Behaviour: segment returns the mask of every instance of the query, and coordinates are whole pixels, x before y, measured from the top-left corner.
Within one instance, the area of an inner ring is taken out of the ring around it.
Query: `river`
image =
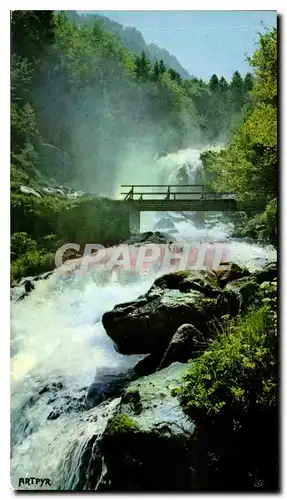
[[[105,428],[109,416],[117,405],[117,398],[89,409],[86,404],[87,391],[92,382],[101,380],[109,373],[125,372],[130,370],[143,356],[124,356],[116,352],[112,341],[106,334],[101,322],[102,315],[117,303],[129,301],[146,292],[156,277],[153,273],[137,277],[132,283],[126,284],[114,278],[104,284],[99,278],[98,271],[94,269],[80,275],[63,276],[51,275],[46,281],[37,281],[35,289],[24,300],[11,303],[11,352],[12,360],[11,405],[12,447],[11,472],[12,486],[18,490],[20,478],[48,478],[51,484],[44,485],[41,489],[56,490],[88,489],[88,482],[83,475],[81,465],[91,453],[97,456],[100,437]],[[231,238],[232,223],[223,221],[222,214],[211,214],[204,226],[199,227],[182,215],[172,220],[176,238],[182,241],[222,243],[227,247],[232,261],[247,265],[250,269],[261,266],[269,260],[277,258],[274,248]],[[141,230],[153,230],[162,214],[145,214],[141,221]],[[99,454],[96,475],[99,484],[104,473],[104,464]],[[39,489],[37,483],[19,489]]]

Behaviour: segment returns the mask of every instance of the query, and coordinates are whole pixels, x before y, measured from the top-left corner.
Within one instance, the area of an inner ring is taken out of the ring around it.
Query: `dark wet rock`
[[[41,274],[34,277],[33,280],[34,281],[45,280],[54,273],[52,272],[54,271],[48,271],[46,272]]]
[[[35,289],[35,282],[43,280],[45,280],[54,273],[52,272],[54,271],[49,271],[33,277],[28,277],[22,278],[19,282],[14,285],[13,286],[11,290],[11,299],[16,301],[24,299],[27,295]]]
[[[128,491],[167,491],[192,489],[193,470],[192,447],[195,428],[194,424],[183,412],[178,399],[172,392],[179,384],[187,369],[187,365],[174,362],[171,366],[154,374],[131,383],[123,394],[121,402],[116,411],[109,421],[101,443],[101,447],[107,469],[106,482],[99,490]]]
[[[105,313],[102,318],[103,324],[108,334],[116,344],[119,351],[124,354],[164,353],[178,327],[185,323],[190,323],[201,332],[209,332],[210,322],[217,310],[217,298],[223,293],[217,285],[214,274],[206,272],[182,271],[162,276],[157,279],[148,292],[132,302],[117,305],[113,310]],[[230,308],[226,307],[225,313],[228,313]]]
[[[179,271],[172,273],[166,274],[156,279],[149,292],[150,295],[160,289],[177,289],[183,292],[187,292],[191,290],[195,290],[205,294],[205,295],[213,298],[217,297],[221,290],[217,283],[215,273],[212,271]]]
[[[277,266],[277,262],[270,262],[261,269],[256,271],[253,275],[256,282],[260,284],[264,282],[269,282],[274,280],[278,275]]]
[[[151,354],[147,356],[136,364],[134,368],[134,373],[135,371],[136,375],[140,377],[149,375],[155,372],[159,365],[163,356],[163,352],[161,350],[160,352]]]
[[[74,249],[70,248],[71,249],[67,249],[63,255],[62,260],[63,264],[64,263],[68,260],[71,260],[81,258],[82,256],[79,252]]]
[[[173,355],[172,360],[185,361],[186,358],[176,357],[176,345],[180,346],[184,339],[173,338],[180,326],[186,323],[190,324],[194,329],[194,333],[199,332],[206,339],[212,338],[216,332],[216,327],[222,320],[222,316],[228,315],[234,317],[259,299],[259,285],[255,278],[249,271],[234,264],[225,263],[225,267],[216,271],[181,271],[164,275],[156,279],[148,292],[140,296],[135,300],[127,303],[116,305],[114,309],[104,314],[102,320],[104,328],[122,354],[152,354],[137,366],[139,373],[148,374],[156,365],[160,356],[159,366],[169,346]],[[193,348],[189,345],[188,356],[193,356]],[[275,273],[270,267],[266,271]],[[200,338],[200,345],[205,345]]]
[[[226,285],[225,290],[228,291],[232,291],[236,293],[240,298],[240,310],[244,309],[253,303],[254,303],[258,295],[259,286],[256,282],[251,280],[249,276],[236,280],[232,281]]]
[[[222,267],[215,271],[218,282],[222,289],[226,284],[230,282],[250,275],[250,273],[247,268],[243,268],[238,265],[234,263],[222,263]]]
[[[132,369],[125,372],[112,371],[107,368],[97,372],[94,382],[90,386],[88,390],[86,398],[85,405],[87,409],[94,407],[111,397],[116,397],[120,395],[128,382],[137,377],[136,373]]]
[[[151,300],[148,304],[137,307],[136,300],[132,306],[124,307],[116,306],[113,311],[104,314],[103,319],[103,324],[108,334],[113,340],[122,354],[141,354],[157,352],[161,349],[166,348],[176,330],[181,324],[191,321],[203,329],[206,328],[215,305],[212,301],[214,299],[207,299],[202,293],[192,290],[184,294],[177,289],[165,291],[161,297]]]
[[[162,359],[159,365],[158,370],[168,366],[172,363],[176,361],[183,362],[187,362],[188,360],[197,356],[206,348],[208,340],[205,335],[197,330],[193,325],[189,324],[183,324],[178,328],[166,350]]]
[[[27,294],[32,291],[35,287],[35,286],[32,281],[28,280],[24,283],[25,292],[27,293]]]
[[[147,231],[149,232],[144,232],[139,234],[135,234],[130,237],[130,238],[123,242],[125,244],[134,245],[138,245],[150,243],[157,244],[165,244],[172,243],[176,241],[174,237],[169,234],[157,231],[153,232],[151,231]]]
[[[56,411],[54,410],[48,415],[47,420],[56,420],[61,414],[60,410],[58,410]]]
[[[219,297],[216,303],[216,317],[221,321],[222,316],[229,315],[232,317],[234,317],[239,313],[242,306],[242,302],[241,295],[236,291],[229,289],[225,289]]]

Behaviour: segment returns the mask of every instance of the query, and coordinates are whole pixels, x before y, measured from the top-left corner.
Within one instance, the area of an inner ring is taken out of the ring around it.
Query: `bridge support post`
[[[140,233],[140,210],[130,209],[129,222],[130,226],[130,230],[131,234],[135,234]]]

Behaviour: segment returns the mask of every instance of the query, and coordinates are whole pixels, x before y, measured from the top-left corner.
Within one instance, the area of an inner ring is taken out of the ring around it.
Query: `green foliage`
[[[53,11],[40,11],[32,10],[28,11],[18,10],[12,11],[11,28],[11,38],[12,52],[27,58],[33,60],[34,62],[39,60],[39,56],[41,55],[48,45],[51,45],[54,39],[54,24]]]
[[[217,75],[213,74],[211,78],[210,79],[209,83],[209,87],[212,92],[217,92],[219,89],[219,81]]]
[[[135,63],[136,67],[135,71],[138,78],[140,78],[144,81],[146,81],[149,79],[150,67],[150,63],[146,56],[145,52],[143,51],[141,55],[141,57],[136,57]]]
[[[51,264],[52,260],[50,253],[55,251],[62,245],[71,242],[79,244],[83,251],[85,245],[89,243],[110,246],[117,244],[130,236],[128,213],[123,209],[119,212],[117,203],[106,198],[84,197],[75,200],[54,196],[46,196],[42,198],[11,192],[11,222],[12,236],[11,243],[12,259],[21,258],[13,263],[12,270],[12,276],[16,279],[25,276],[25,273],[44,269]],[[44,257],[48,251],[47,262]],[[55,255],[53,254],[53,269]]]
[[[204,486],[236,490],[252,489],[259,487],[267,489],[275,488],[278,483],[276,464],[278,432],[277,427],[277,355],[276,296],[271,299],[258,309],[250,310],[246,316],[233,320],[226,318],[221,332],[202,355],[192,362],[190,370],[186,376],[181,387],[177,391],[184,409],[195,422],[197,428],[195,447],[199,457],[201,480]]]
[[[111,182],[130,148],[147,151],[151,159],[161,150],[170,152],[186,146],[186,139],[197,130],[203,132],[206,140],[214,140],[229,129],[232,117],[229,110],[230,96],[229,86],[224,78],[212,77],[217,83],[216,88],[196,79],[182,81],[178,65],[173,68],[165,63],[159,50],[158,61],[151,58],[151,47],[146,46],[146,50],[128,50],[124,30],[118,25],[98,16],[89,16],[89,22],[74,13],[43,11],[16,11],[12,18],[12,39],[13,45],[12,68],[12,156],[14,165],[35,179],[40,171],[44,177],[53,178],[57,183],[70,182],[84,190],[90,190],[91,185],[100,185],[103,193],[113,194],[113,186]],[[61,168],[55,158],[52,162],[48,150],[41,147],[42,143],[54,146],[68,156],[69,162]],[[141,34],[133,33],[138,40]],[[129,145],[125,144],[128,137]]]
[[[243,224],[241,228],[236,231],[237,236],[249,237],[255,239],[266,241],[274,245],[277,245],[277,240],[278,236],[277,231],[277,199],[275,198],[268,203],[264,212],[260,214],[257,214],[253,217],[248,218]]]
[[[239,125],[242,121],[244,109],[251,104],[249,92],[251,88],[251,82],[250,77],[246,78],[250,85],[246,85],[239,72],[235,72],[229,85],[224,77],[219,78],[217,75],[213,74],[208,83],[202,81],[195,78],[183,81],[183,86],[195,105],[199,115],[199,124],[204,134],[209,141],[215,141],[219,138],[221,140],[229,136],[231,129]]]
[[[273,106],[277,106],[277,76],[278,72],[277,67],[277,28],[275,28],[260,35],[258,47],[253,56],[248,59],[250,65],[255,68],[255,84],[252,93],[258,103],[269,104]]]
[[[11,263],[11,280],[13,284],[14,280],[16,282],[25,276],[34,276],[41,273],[55,269],[55,253],[48,253],[45,251],[34,250],[28,250],[23,256],[16,259],[15,261]]]
[[[12,162],[17,169],[28,174],[32,177],[36,175],[35,163],[37,162],[36,148],[39,142],[39,133],[37,128],[35,111],[30,102],[32,82],[32,68],[30,63],[25,59],[13,53],[11,61],[11,156]]]
[[[32,240],[28,235],[27,233],[23,232],[17,232],[12,234],[11,239],[11,255],[13,260],[18,257],[27,252],[30,251],[36,250],[37,245],[36,241]]]
[[[259,309],[250,311],[246,317],[227,322],[223,327],[224,330],[203,354],[194,362],[190,372],[186,377],[184,385],[180,390],[180,394],[183,406],[191,416],[219,414],[227,408],[235,408],[248,410],[252,405],[263,404],[269,406],[275,405],[276,399],[276,383],[274,366],[277,341],[277,336],[274,326],[273,315],[268,306],[264,306]],[[259,374],[261,379],[260,384],[252,387]]]
[[[256,69],[254,76],[248,73],[243,82],[246,91],[250,91],[249,107],[252,102],[252,108],[245,108],[243,123],[234,131],[227,148],[217,153],[206,153],[202,156],[205,176],[209,182],[209,186],[218,191],[235,193],[238,200],[258,200],[259,198],[267,204],[264,213],[250,216],[236,233],[239,236],[246,236],[257,238],[277,244],[277,140],[277,30],[273,29],[260,35],[258,44],[259,48],[249,60],[250,64]],[[230,86],[236,98],[236,103],[242,102],[242,80],[239,74],[234,74]]]

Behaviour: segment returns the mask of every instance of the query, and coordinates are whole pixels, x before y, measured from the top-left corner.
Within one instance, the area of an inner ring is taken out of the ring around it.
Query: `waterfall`
[[[104,473],[102,459],[97,447],[109,417],[116,409],[119,399],[109,400],[91,408],[87,403],[87,392],[92,383],[101,383],[107,373],[127,373],[143,356],[125,356],[116,352],[112,341],[106,334],[101,322],[102,315],[116,304],[132,300],[146,292],[155,279],[155,275],[138,276],[134,282],[123,283],[116,280],[104,283],[100,280],[97,270],[91,270],[81,275],[62,276],[53,274],[46,280],[36,282],[36,287],[24,300],[11,303],[11,352],[12,360],[11,405],[12,448],[11,469],[12,486],[18,489],[20,478],[38,477],[50,479],[51,485],[42,486],[49,490],[80,490],[89,489],[89,481],[85,474],[87,470],[94,476],[93,484],[99,484]],[[223,242],[229,250],[231,260],[251,268],[260,266],[268,260],[277,257],[274,247],[230,239],[232,224],[224,222],[215,213],[210,224],[199,228],[183,214],[168,214],[172,219],[177,232],[177,239],[198,242]],[[199,150],[187,150],[158,160],[158,170],[169,183],[173,178],[174,167],[184,161],[189,161],[189,174],[192,180],[199,165]],[[142,219],[142,229],[152,229],[158,220],[159,214]],[[91,471],[89,463],[91,455],[95,458],[96,470]],[[20,489],[37,489],[37,485],[27,487],[23,485]]]

